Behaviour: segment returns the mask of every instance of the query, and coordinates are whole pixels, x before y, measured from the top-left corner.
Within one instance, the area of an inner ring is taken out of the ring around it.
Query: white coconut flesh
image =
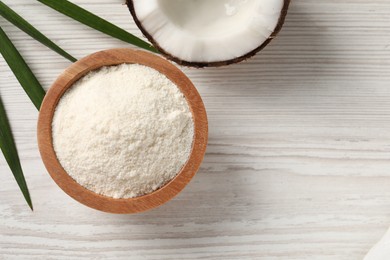
[[[214,62],[230,60],[243,56],[261,46],[273,33],[278,23],[284,4],[284,0],[132,0],[136,17],[143,29],[164,52],[180,60],[191,62]]]

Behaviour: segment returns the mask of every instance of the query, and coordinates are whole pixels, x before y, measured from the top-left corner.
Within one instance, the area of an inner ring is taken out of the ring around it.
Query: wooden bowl
[[[151,209],[161,205],[171,199],[181,191],[188,183],[196,173],[203,159],[207,145],[208,131],[208,126],[207,117],[204,105],[198,92],[192,83],[183,72],[169,62],[153,54],[142,51],[127,49],[111,49],[92,54],[76,62],[66,69],[56,80],[47,93],[44,99],[40,110],[38,122],[38,144],[42,159],[49,173],[58,186],[70,196],[81,203],[95,209],[112,213],[136,213]],[[103,66],[118,65],[125,63],[132,63],[144,65],[153,68],[162,73],[174,83],[175,83],[184,95],[188,103],[193,116],[194,126],[194,138],[192,150],[188,160],[176,177],[159,189],[151,193],[139,197],[124,199],[116,199],[95,193],[85,188],[76,182],[63,168],[57,158],[53,147],[52,132],[52,121],[56,106],[62,95],[79,79],[89,72],[97,69]]]

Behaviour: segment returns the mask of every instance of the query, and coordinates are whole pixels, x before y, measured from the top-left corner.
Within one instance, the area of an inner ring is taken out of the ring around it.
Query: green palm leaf
[[[44,90],[28,66],[11,41],[0,26],[0,52],[18,80],[21,85],[37,109],[39,110],[42,101],[45,94]]]
[[[131,44],[139,47],[153,52],[157,52],[157,50],[148,43],[140,39],[111,23],[82,8],[66,0],[37,0],[40,2],[63,14],[68,16],[92,28],[111,36]]]
[[[26,33],[41,43],[64,57],[72,62],[78,61],[72,56],[65,51],[45,36],[41,32],[36,29],[29,23],[1,1],[0,2],[0,15]]]
[[[1,98],[0,99],[0,147],[9,166],[19,187],[22,192],[25,199],[32,211],[33,207],[29,192],[24,176],[20,162],[16,147],[8,120]]]

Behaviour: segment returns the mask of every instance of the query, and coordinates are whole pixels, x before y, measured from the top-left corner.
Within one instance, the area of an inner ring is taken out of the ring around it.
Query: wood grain
[[[203,164],[191,183],[181,194],[160,208],[135,215],[112,215],[93,210],[78,203],[65,194],[51,179],[40,160],[36,139],[36,126],[38,114],[9,70],[4,61],[0,59],[0,91],[9,114],[34,204],[34,214],[29,211],[8,168],[0,155],[0,258],[11,259],[261,259],[360,260],[373,244],[379,240],[390,224],[390,2],[386,0],[292,0],[283,30],[264,50],[246,62],[222,68],[201,70],[182,68],[200,92],[205,104],[209,122],[209,143]],[[39,29],[70,53],[78,58],[103,49],[129,46],[77,23],[34,1],[3,0]],[[0,19],[1,26],[15,43],[46,89],[70,63],[31,39],[22,32]],[[137,35],[141,36],[122,0],[72,0],[74,2]]]
[[[110,49],[91,54],[81,59],[70,66],[60,75],[50,88],[43,101],[40,109],[37,134],[40,153],[46,168],[55,182],[69,195],[76,200],[92,208],[111,213],[139,213],[160,206],[175,197],[191,180],[199,168],[203,160],[207,145],[208,130],[207,117],[204,105],[195,87],[186,75],[168,61],[158,56],[144,51],[123,48],[119,49]],[[127,199],[116,199],[95,193],[85,188],[79,184],[65,171],[57,158],[53,145],[52,130],[52,123],[57,105],[64,93],[78,80],[91,71],[107,66],[119,65],[124,63],[145,65],[158,71],[167,77],[180,89],[187,101],[192,114],[194,125],[194,136],[192,149],[188,160],[175,178],[157,190],[146,195]]]

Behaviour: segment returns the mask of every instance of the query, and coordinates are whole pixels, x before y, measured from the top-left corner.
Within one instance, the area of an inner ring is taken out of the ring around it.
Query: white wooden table
[[[27,97],[2,58],[0,58],[0,92],[9,115],[35,208],[34,213],[29,210],[2,156],[0,156],[0,259],[199,259],[361,259],[368,250],[382,235],[390,224],[390,0],[347,0],[339,1],[293,0],[284,28],[278,37],[262,52],[249,61],[223,68],[199,70],[183,68],[199,89],[208,111],[210,127],[209,145],[204,163],[195,178],[179,196],[164,206],[139,215],[111,215],[92,210],[76,202],[59,189],[47,173],[40,159],[36,139],[37,111]],[[78,58],[101,49],[130,46],[84,26],[32,0],[3,0],[54,41]],[[46,89],[69,62],[38,43],[0,18],[0,24],[13,41]],[[74,2],[137,35],[141,36],[122,0],[74,0]]]

